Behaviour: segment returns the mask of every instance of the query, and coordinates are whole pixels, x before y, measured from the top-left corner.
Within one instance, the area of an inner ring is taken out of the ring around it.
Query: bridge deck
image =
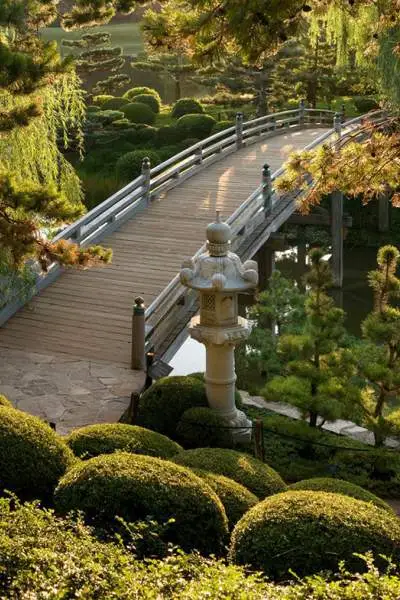
[[[227,157],[198,174],[153,202],[149,208],[125,224],[102,242],[105,246],[112,247],[114,254],[112,265],[102,268],[95,268],[88,271],[68,271],[21,310],[0,330],[0,346],[47,354],[64,353],[78,358],[104,361],[126,367],[130,361],[130,326],[133,298],[141,294],[149,305],[176,274],[184,257],[193,255],[204,242],[206,225],[214,218],[216,209],[220,209],[223,217],[227,218],[241,205],[260,182],[262,165],[267,161],[273,172],[280,167],[291,150],[305,146],[322,133],[321,128],[287,133],[253,145]]]

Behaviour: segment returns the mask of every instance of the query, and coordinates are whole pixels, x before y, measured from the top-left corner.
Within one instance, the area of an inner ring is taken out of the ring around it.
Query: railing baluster
[[[272,187],[271,172],[270,168],[268,164],[264,164],[262,172],[262,194],[263,198],[264,210],[267,213],[269,213],[272,207]]]
[[[243,113],[239,112],[236,115],[236,133],[237,141],[236,139],[237,149],[238,149],[242,148],[243,144]]]
[[[149,204],[151,199],[151,192],[150,194],[151,188],[151,165],[149,157],[145,157],[142,162],[142,168],[141,170],[144,177],[144,181],[143,185],[144,189],[144,194],[147,204]]]

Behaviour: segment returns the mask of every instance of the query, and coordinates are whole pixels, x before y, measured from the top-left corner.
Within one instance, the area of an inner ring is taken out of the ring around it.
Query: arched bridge
[[[102,361],[126,367],[130,365],[131,347],[131,319],[133,299],[139,295],[144,297],[148,307],[146,311],[147,346],[163,354],[196,307],[195,300],[180,284],[176,274],[184,258],[193,255],[203,244],[206,226],[214,217],[217,208],[231,225],[234,234],[233,247],[243,258],[251,258],[272,232],[276,231],[296,209],[296,194],[280,198],[272,197],[272,206],[266,208],[268,180],[262,186],[261,175],[264,162],[269,164],[274,179],[291,150],[307,147],[311,148],[334,139],[342,127],[342,135],[359,127],[361,118],[340,124],[340,116],[336,116],[335,129],[333,111],[300,109],[265,116],[245,123],[239,118],[237,124],[202,141],[154,168],[144,168],[142,175],[64,230],[56,237],[73,240],[83,245],[100,242],[113,249],[113,261],[110,266],[82,271],[62,270],[55,265],[37,280],[37,294],[25,305],[14,303],[0,312],[0,346],[44,354],[61,353],[80,359]]]

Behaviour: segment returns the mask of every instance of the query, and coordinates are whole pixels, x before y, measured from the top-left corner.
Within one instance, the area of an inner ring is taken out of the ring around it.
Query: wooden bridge
[[[142,175],[59,234],[56,238],[71,239],[83,245],[100,242],[114,251],[112,265],[86,271],[62,270],[54,264],[48,273],[37,277],[37,294],[25,306],[15,303],[6,307],[0,314],[0,346],[42,353],[64,353],[78,358],[102,361],[125,367],[130,364],[131,348],[131,320],[133,299],[142,295],[148,306],[146,313],[147,347],[163,355],[196,309],[196,299],[181,286],[176,275],[184,258],[193,255],[203,244],[206,226],[214,217],[217,208],[230,223],[234,234],[233,249],[244,258],[252,257],[273,232],[277,230],[296,209],[296,194],[279,198],[273,196],[271,206],[264,206],[268,200],[269,176],[266,172],[262,183],[262,167],[267,162],[275,179],[290,151],[329,142],[337,137],[341,126],[343,135],[359,126],[360,118],[340,125],[340,116],[334,120],[334,112],[301,108],[271,115],[243,123],[239,117],[236,125],[202,141],[154,168],[145,164]]]

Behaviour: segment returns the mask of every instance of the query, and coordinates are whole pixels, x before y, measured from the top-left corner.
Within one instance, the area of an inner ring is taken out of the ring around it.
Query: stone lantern
[[[235,441],[247,441],[251,434],[250,428],[251,423],[243,412],[237,410],[235,403],[235,383],[236,379],[234,357],[234,347],[246,339],[250,332],[250,325],[246,319],[238,315],[238,294],[248,292],[256,287],[258,283],[257,262],[249,260],[243,264],[238,256],[230,251],[231,230],[228,224],[221,222],[218,211],[216,222],[207,226],[207,252],[194,259],[189,259],[184,262],[180,274],[181,283],[185,286],[200,291],[200,314],[191,320],[189,330],[191,337],[206,345],[206,371],[205,375],[206,389],[209,406],[224,418],[228,426],[237,427],[233,432]]]

